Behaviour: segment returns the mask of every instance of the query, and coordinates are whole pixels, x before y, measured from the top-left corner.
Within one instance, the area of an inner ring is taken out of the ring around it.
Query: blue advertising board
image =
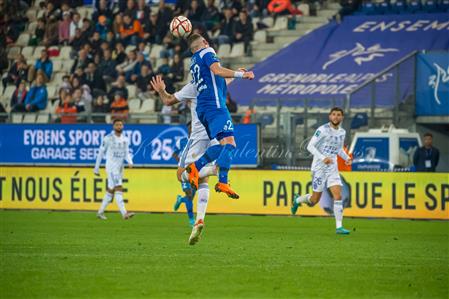
[[[416,114],[420,116],[449,116],[449,52],[441,52],[437,53],[419,54],[417,58],[416,107]]]
[[[0,164],[30,164],[53,165],[93,165],[100,145],[104,136],[111,132],[111,125],[102,125],[80,124],[71,125],[55,124],[5,124],[0,126]],[[125,126],[124,133],[129,140],[135,166],[174,166],[178,164],[172,156],[176,141],[188,136],[186,127],[177,125],[137,125],[129,124]],[[238,147],[233,160],[233,165],[237,167],[254,167],[258,166],[259,132],[258,126],[253,124],[235,126],[235,136]]]

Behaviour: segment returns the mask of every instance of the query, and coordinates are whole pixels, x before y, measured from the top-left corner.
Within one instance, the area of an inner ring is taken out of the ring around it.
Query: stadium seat
[[[438,11],[436,0],[428,0],[426,1],[425,1],[423,6],[422,8],[425,12],[429,13],[433,13]]]
[[[58,96],[57,85],[47,85],[47,89],[48,99],[50,99],[57,98]]]
[[[24,114],[18,113],[12,113],[11,115],[11,119],[12,123],[22,123],[23,115]]]
[[[231,50],[231,46],[228,44],[221,44],[218,49],[218,53],[217,53],[219,57],[226,58],[230,57]]]
[[[33,36],[37,27],[37,23],[38,22],[34,21],[30,23],[29,24],[27,27],[27,32],[32,36]]]
[[[155,44],[155,45],[152,46],[150,54],[150,59],[154,60],[160,57],[160,53],[163,49],[164,48],[160,45]]]
[[[62,61],[58,59],[54,59],[52,60],[53,66],[53,73],[59,72],[62,71]]]
[[[26,13],[26,17],[27,17],[29,22],[32,22],[36,20],[37,12],[37,10],[30,8],[32,9],[28,9]]]
[[[64,72],[56,72],[58,73],[53,73],[53,77],[52,82],[53,83],[57,85],[61,84],[63,81],[63,77],[67,74]]]
[[[61,71],[65,72],[66,73],[70,73],[71,71],[71,69],[74,63],[74,60],[70,59],[66,59],[62,61],[62,67]]]
[[[274,120],[274,118],[272,114],[263,114],[258,117],[257,122],[259,122],[261,124],[262,128],[264,128],[269,125],[273,124]]]
[[[401,14],[406,12],[406,2],[402,0],[397,0],[395,3],[391,3],[390,8],[391,11],[396,14]]]
[[[260,31],[256,31],[254,35],[254,42],[265,43],[266,43],[267,36],[267,32],[264,30],[258,30]]]
[[[155,100],[153,99],[148,99],[143,101],[142,100],[142,104],[140,109],[140,113],[153,112],[155,109]]]
[[[42,18],[44,16],[45,10],[46,9],[39,9],[37,12],[36,19]],[[36,1],[36,3],[40,2],[41,1]]]
[[[377,2],[376,5],[376,13],[379,14],[387,14],[390,10],[390,6],[388,2],[384,0],[385,1]]]
[[[449,12],[449,0],[442,0],[438,3],[438,7],[439,11],[444,12]]]
[[[45,48],[44,46],[36,46],[33,55],[31,58],[35,60],[40,58],[41,52],[41,51],[46,49]]]
[[[109,114],[108,113],[105,117],[105,122],[106,124],[110,124],[112,119],[111,115]]]
[[[288,23],[288,18],[286,17],[284,17],[278,16],[273,27],[267,30],[274,31],[283,30],[287,29]]]
[[[372,15],[376,14],[376,9],[375,5],[371,2],[366,2],[362,4],[361,9],[361,13],[365,15]]]
[[[309,16],[310,14],[310,8],[308,4],[307,3],[303,3],[299,5],[298,8],[303,14],[303,16]]]
[[[59,58],[63,60],[67,60],[71,59],[70,55],[72,50],[72,47],[68,46],[62,46],[60,50]]]
[[[411,0],[408,5],[406,10],[410,13],[415,13],[420,11],[421,9],[421,5],[420,1],[416,0]]]
[[[258,23],[260,22],[260,18],[258,17],[253,17],[252,20],[253,27],[254,31],[258,30]]]
[[[16,88],[16,86],[12,85],[8,85],[4,91],[2,96],[1,96],[3,99],[2,103],[7,103],[9,105],[11,98]]]
[[[30,34],[26,33],[21,33],[17,40],[15,44],[22,47],[28,46],[29,41],[30,37]]]
[[[137,97],[137,87],[134,85],[127,85],[128,95],[128,99],[132,99]]]
[[[20,54],[21,48],[17,46],[12,46],[14,47],[9,48],[8,52],[7,57],[9,60],[13,60],[16,59],[18,54]]]
[[[125,50],[126,53],[129,53],[131,51],[136,50],[136,46],[134,45],[128,45]]]
[[[37,118],[36,119],[36,123],[48,123],[49,121],[49,114],[38,114]]]
[[[128,101],[128,104],[130,113],[139,113],[140,111],[141,103],[140,99],[135,98]]]
[[[358,129],[364,126],[367,126],[368,124],[368,115],[365,111],[364,113],[356,113],[352,119],[351,124],[351,129]]]
[[[244,56],[244,43],[235,43],[232,48],[231,52],[229,56],[232,57],[240,57]]]
[[[274,21],[273,17],[266,17],[262,19],[262,23],[263,23],[270,28],[273,27],[274,23]]]
[[[36,121],[36,114],[34,113],[26,113],[23,118],[22,123],[35,123]]]
[[[34,51],[34,47],[31,46],[27,46],[23,48],[22,49],[21,53],[25,58],[30,57],[33,55]]]

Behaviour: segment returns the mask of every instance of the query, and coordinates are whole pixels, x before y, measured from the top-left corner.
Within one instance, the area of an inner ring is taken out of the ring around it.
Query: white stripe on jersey
[[[210,70],[213,85],[214,91],[214,93],[216,101],[217,108],[221,108],[220,102],[219,99],[217,87],[214,73],[211,71]]]
[[[202,59],[205,54],[210,53],[216,54],[213,48],[211,47],[207,47],[209,48],[204,48],[199,54],[200,58]]]

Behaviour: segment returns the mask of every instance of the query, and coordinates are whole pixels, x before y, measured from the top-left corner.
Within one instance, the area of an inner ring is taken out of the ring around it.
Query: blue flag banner
[[[98,151],[104,136],[110,133],[112,129],[112,125],[102,125],[80,124],[71,125],[57,124],[5,124],[0,126],[0,164],[67,165],[94,165]],[[186,126],[170,125],[140,125],[126,124],[124,134],[129,140],[135,166],[176,166],[177,162],[172,156],[177,141],[188,136]],[[235,135],[237,146],[232,164],[237,167],[256,167],[258,163],[259,137],[259,127],[254,124],[235,126]]]
[[[333,21],[319,28],[254,66],[255,80],[234,80],[229,86],[231,95],[238,103],[248,105],[258,100],[273,104],[278,100],[304,99],[315,100],[323,100],[342,99],[353,90],[402,58],[416,50],[449,50],[449,13],[436,13],[434,14],[388,15],[368,16],[348,16],[339,24]],[[396,75],[400,75],[402,98],[413,89],[414,60],[399,71],[393,71],[376,80],[377,84],[376,91],[377,105],[385,106],[394,105]],[[367,94],[361,94],[350,101],[352,106],[368,106],[371,100]]]
[[[420,116],[449,116],[449,52],[439,52],[441,53],[419,54],[417,58],[417,71],[416,84],[417,88],[416,93],[416,114]]]

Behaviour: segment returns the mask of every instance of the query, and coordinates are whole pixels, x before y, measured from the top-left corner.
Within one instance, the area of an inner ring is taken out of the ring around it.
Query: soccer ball
[[[187,37],[192,31],[192,25],[189,19],[183,16],[177,16],[171,21],[170,26],[170,30],[173,36],[180,38]]]

